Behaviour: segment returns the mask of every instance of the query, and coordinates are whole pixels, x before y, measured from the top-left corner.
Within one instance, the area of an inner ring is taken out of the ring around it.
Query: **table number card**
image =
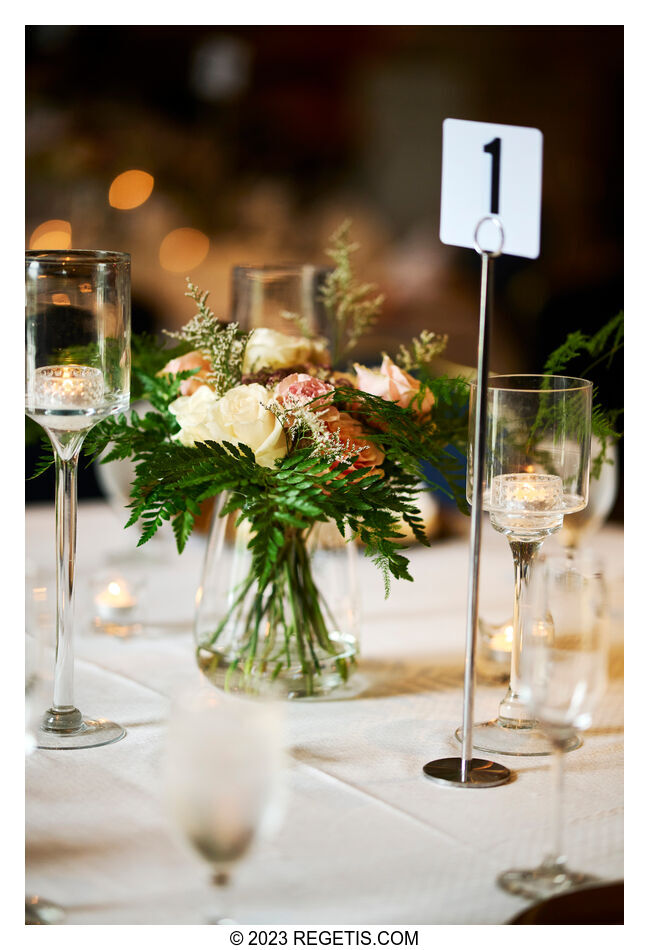
[[[539,129],[448,118],[443,123],[442,187],[441,194],[440,239],[444,244],[473,248],[476,227],[483,217],[498,217],[504,231],[503,254],[537,259],[540,251],[540,238],[543,137]],[[500,244],[499,232],[493,223],[486,222],[480,227],[480,242],[485,250],[495,250]]]

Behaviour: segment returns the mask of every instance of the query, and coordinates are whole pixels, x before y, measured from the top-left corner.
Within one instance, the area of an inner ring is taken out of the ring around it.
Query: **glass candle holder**
[[[525,707],[519,693],[522,640],[521,615],[532,564],[544,540],[562,528],[564,515],[584,508],[588,501],[591,437],[592,383],[585,380],[560,376],[513,375],[490,377],[487,395],[483,497],[493,527],[508,538],[514,561],[515,580],[510,682],[507,693],[500,705],[497,719],[473,726],[473,744],[476,749],[492,753],[516,755],[547,755],[552,751],[549,741]],[[467,498],[473,498],[473,469],[472,446],[470,441],[467,474]],[[471,426],[475,426],[476,383],[471,386]],[[581,743],[576,738],[572,748]]]
[[[82,748],[114,742],[126,734],[120,725],[105,720],[84,718],[74,703],[73,679],[74,673],[73,634],[75,583],[78,459],[85,436],[96,423],[128,408],[130,380],[130,255],[119,252],[72,250],[68,251],[31,251],[26,253],[26,376],[25,403],[27,415],[43,427],[53,447],[56,471],[56,647],[53,702],[43,717],[37,740],[39,747],[53,749]]]

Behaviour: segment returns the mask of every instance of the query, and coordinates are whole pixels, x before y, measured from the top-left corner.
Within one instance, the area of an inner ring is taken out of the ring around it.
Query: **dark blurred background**
[[[111,248],[132,253],[134,330],[178,326],[192,315],[192,304],[183,297],[185,274],[210,293],[216,315],[228,315],[230,268],[237,263],[328,262],[323,252],[331,233],[345,217],[353,218],[358,276],[378,283],[387,296],[382,318],[362,357],[368,361],[426,328],[449,334],[448,358],[464,365],[476,363],[479,258],[474,252],[443,246],[438,239],[442,122],[447,116],[538,127],[544,134],[543,224],[540,259],[502,258],[497,264],[492,369],[503,372],[540,370],[548,353],[574,328],[592,333],[623,307],[623,27],[286,27],[137,27],[31,26],[26,28],[27,247]],[[622,406],[622,369],[596,379],[604,405]],[[29,483],[28,498],[52,497],[52,485],[45,478]],[[80,494],[98,491],[90,470],[81,475]]]

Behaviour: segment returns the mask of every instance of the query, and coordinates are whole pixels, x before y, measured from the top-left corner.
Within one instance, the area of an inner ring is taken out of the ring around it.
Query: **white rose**
[[[243,365],[243,373],[255,373],[264,369],[273,370],[297,366],[310,362],[322,365],[330,361],[325,340],[291,336],[266,328],[258,328],[253,331],[246,347]]]
[[[212,440],[246,444],[254,452],[257,463],[271,468],[277,459],[283,458],[287,450],[286,438],[279,419],[265,406],[272,395],[260,384],[236,386],[219,398],[205,385],[191,396],[178,398],[169,407],[181,426],[179,438],[184,445],[192,445],[198,441]]]
[[[202,385],[191,396],[181,396],[169,405],[169,409],[176,417],[181,429],[177,437],[183,445],[191,447],[197,442],[203,442],[207,440],[222,441],[228,437],[218,422],[217,409],[219,399],[215,392],[208,386]]]

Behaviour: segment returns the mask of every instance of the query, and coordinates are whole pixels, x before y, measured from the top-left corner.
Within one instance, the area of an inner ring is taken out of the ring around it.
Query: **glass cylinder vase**
[[[305,532],[288,527],[271,569],[259,577],[249,546],[251,525],[236,512],[220,517],[228,500],[228,495],[218,498],[208,539],[202,581],[197,593],[195,627],[197,658],[200,669],[212,683],[224,690],[254,692],[272,682],[273,692],[291,699],[325,697],[346,685],[353,670],[358,649],[359,610],[356,563],[358,553],[354,542],[343,539],[334,523],[317,523]]]

